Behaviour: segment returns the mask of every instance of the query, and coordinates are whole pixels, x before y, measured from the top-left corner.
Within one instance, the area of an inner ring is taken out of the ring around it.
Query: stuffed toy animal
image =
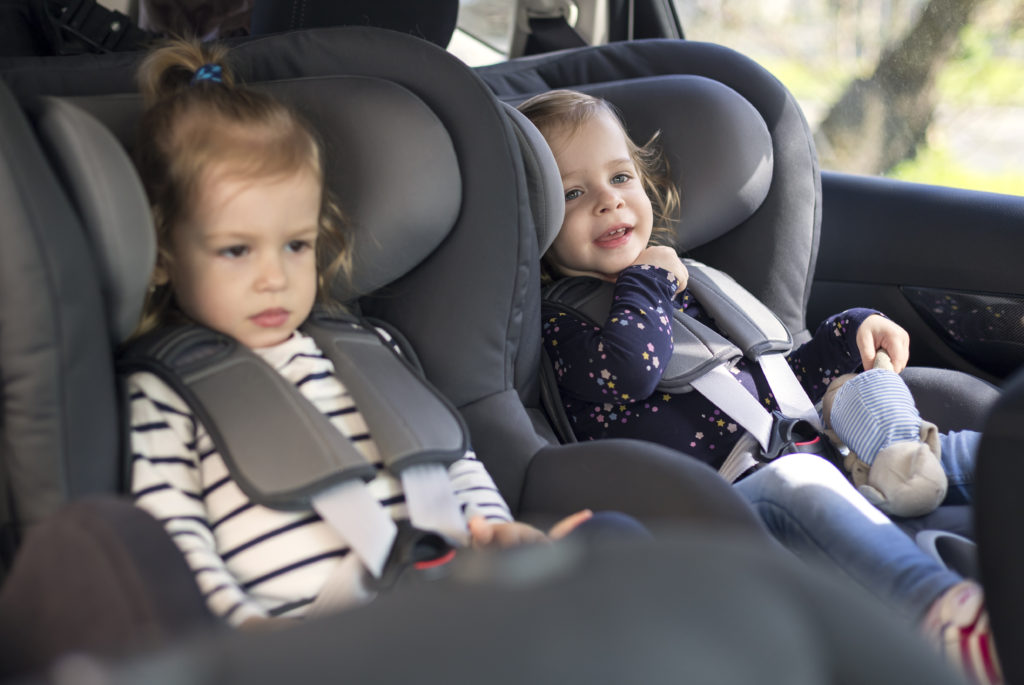
[[[941,461],[937,425],[921,419],[908,387],[893,369],[889,355],[879,349],[874,368],[859,374],[846,374],[832,381],[823,399],[822,408],[823,421],[829,437],[849,449],[844,460],[845,469],[854,486],[874,505],[886,513],[903,517],[921,516],[934,510],[945,497],[948,485]]]

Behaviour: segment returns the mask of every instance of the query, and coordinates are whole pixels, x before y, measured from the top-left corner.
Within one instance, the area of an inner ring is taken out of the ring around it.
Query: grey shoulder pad
[[[383,340],[374,328],[351,322],[318,319],[308,321],[301,329],[313,338],[325,355],[333,362],[337,374],[352,395],[371,432],[383,460],[389,471],[396,475],[409,466],[427,462],[449,464],[462,457],[468,449],[467,429],[454,407],[416,371],[413,365],[394,351],[391,343]]]
[[[689,273],[688,287],[707,313],[713,317],[720,330],[743,351],[744,355],[751,359],[756,359],[766,353],[791,351],[794,342],[787,328],[771,310],[726,273],[687,258],[684,263]]]
[[[248,349],[230,337],[199,326],[188,325],[157,330],[127,346],[117,363],[122,374],[145,370],[156,374],[179,394],[205,426],[234,480],[251,500],[278,509],[309,509],[309,497],[331,485],[359,477],[367,481],[375,477],[375,469],[352,445],[292,384]]]

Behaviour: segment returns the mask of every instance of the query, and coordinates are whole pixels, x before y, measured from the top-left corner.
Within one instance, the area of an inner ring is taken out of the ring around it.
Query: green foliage
[[[972,168],[959,161],[946,149],[926,147],[919,150],[914,158],[902,162],[887,174],[888,177],[914,182],[1017,195],[1024,195],[1024,169],[999,173],[985,171]]]
[[[979,27],[971,24],[964,29],[960,36],[961,42],[957,55],[943,70],[939,77],[938,84],[941,100],[948,103],[978,105],[1024,105],[1024,61],[997,55],[994,46],[994,37]]]
[[[809,62],[805,60],[780,58],[760,60],[761,64],[787,87],[799,101],[807,100],[831,103],[840,96],[847,83],[857,75],[849,68],[843,69],[832,61]]]

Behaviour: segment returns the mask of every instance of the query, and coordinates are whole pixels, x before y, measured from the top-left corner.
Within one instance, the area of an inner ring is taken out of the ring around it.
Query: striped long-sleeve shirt
[[[345,540],[312,511],[278,511],[253,503],[233,481],[207,430],[178,395],[152,373],[135,373],[129,379],[132,455],[132,490],[137,504],[158,518],[181,549],[212,612],[235,626],[251,616],[303,616],[331,574],[340,568],[352,569],[351,595],[338,604],[354,604],[369,598],[358,564],[341,564],[350,552]],[[283,343],[256,352],[311,400],[379,471],[367,487],[393,519],[400,520],[408,517],[400,481],[385,470],[368,427],[328,360],[309,337],[297,333]],[[511,521],[510,511],[481,463],[470,453],[450,466],[448,474],[466,519],[479,514],[494,520]]]

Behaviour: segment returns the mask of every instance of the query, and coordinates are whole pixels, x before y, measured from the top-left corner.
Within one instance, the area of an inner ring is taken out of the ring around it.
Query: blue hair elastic
[[[196,71],[189,84],[193,85],[203,81],[209,81],[215,83],[223,83],[222,74],[222,66],[208,63],[203,65]]]

